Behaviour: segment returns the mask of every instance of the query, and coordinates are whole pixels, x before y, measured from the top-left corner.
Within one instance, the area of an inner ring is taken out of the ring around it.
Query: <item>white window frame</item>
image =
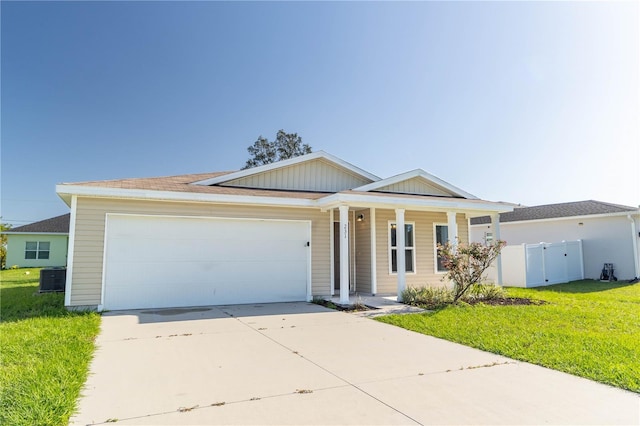
[[[433,250],[434,262],[434,273],[439,275],[443,275],[448,271],[442,271],[438,270],[438,258],[437,243],[438,245],[437,238],[436,227],[438,226],[442,226],[447,227],[447,231],[448,229],[448,223],[433,223],[433,244],[434,252]]]
[[[484,242],[485,246],[489,246],[489,245],[493,244],[493,233],[491,232],[485,232],[484,235]]]
[[[405,225],[412,225],[413,229],[413,247],[406,247],[406,240],[405,243],[405,250],[411,250],[412,256],[413,271],[405,271],[406,274],[410,274],[414,275],[417,274],[416,251],[416,242],[417,244],[416,236],[417,234],[415,222],[411,221],[405,221]],[[391,246],[391,225],[397,222],[394,220],[389,220],[387,226],[388,248],[388,255],[389,275],[397,275],[397,270],[396,272],[392,271],[392,250],[397,250],[397,248]]]
[[[25,249],[24,256],[25,260],[50,260],[51,245],[51,241],[25,241]],[[31,243],[37,244],[35,250],[31,250],[26,247]],[[35,252],[35,258],[27,258],[27,252]],[[49,244],[49,248],[45,250],[40,247],[43,242]],[[46,258],[40,258],[40,254],[46,252],[49,254]]]

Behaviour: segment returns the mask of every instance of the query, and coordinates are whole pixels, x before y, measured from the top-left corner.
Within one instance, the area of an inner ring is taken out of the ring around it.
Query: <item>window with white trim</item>
[[[445,272],[448,270],[443,266],[443,261],[440,255],[440,249],[438,249],[438,245],[441,244],[443,245],[447,243],[449,239],[448,236],[448,225],[438,224],[434,225],[435,230],[434,249],[436,256],[436,272]]]
[[[50,242],[37,241],[39,242],[26,242],[25,249],[25,259],[49,259],[50,253]]]
[[[493,233],[489,232],[485,232],[484,235],[484,241],[486,246],[492,245],[493,243]]]
[[[415,273],[415,224],[412,222],[405,222],[405,272]],[[390,273],[397,273],[397,253],[396,224],[390,221],[389,226],[389,255]]]

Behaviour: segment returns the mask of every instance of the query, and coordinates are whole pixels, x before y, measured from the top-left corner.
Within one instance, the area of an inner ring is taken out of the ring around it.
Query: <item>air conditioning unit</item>
[[[59,267],[61,268],[51,268],[41,269],[40,271],[39,292],[64,292],[65,288],[66,278],[66,268]]]

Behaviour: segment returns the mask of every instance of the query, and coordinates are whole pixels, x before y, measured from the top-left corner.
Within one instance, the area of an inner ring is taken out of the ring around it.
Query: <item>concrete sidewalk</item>
[[[104,314],[96,352],[77,415],[70,420],[73,425],[100,424],[107,423],[153,425],[275,424],[640,424],[640,396],[594,382],[408,331],[352,314],[334,311],[309,303],[287,303],[147,311],[123,311]]]

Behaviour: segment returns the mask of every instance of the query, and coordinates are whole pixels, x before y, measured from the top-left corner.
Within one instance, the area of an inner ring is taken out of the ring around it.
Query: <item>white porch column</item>
[[[456,219],[456,212],[447,212],[448,226],[448,241],[452,244],[454,252],[456,251],[458,242],[458,229]]]
[[[339,206],[340,232],[340,304],[349,304],[349,272],[350,268],[349,261],[349,222],[348,218],[349,206]]]
[[[396,217],[396,235],[397,281],[397,299],[400,303],[402,300],[402,293],[406,287],[406,274],[405,251],[405,217],[404,219],[405,209],[395,209]]]
[[[334,246],[334,209],[332,208],[329,212],[330,242],[330,268],[331,272],[330,277],[330,295],[333,296],[335,292],[335,275]]]
[[[371,267],[371,291],[372,295],[377,295],[377,265],[376,261],[377,257],[376,234],[376,212],[375,208],[370,208],[370,234],[371,244],[370,248],[371,252],[371,257],[370,261]]]
[[[497,213],[492,215],[491,214],[491,219],[493,238],[493,244],[500,240],[500,229],[499,214]],[[498,255],[497,260],[497,277],[498,285],[503,286],[502,271],[502,264],[501,255]]]

